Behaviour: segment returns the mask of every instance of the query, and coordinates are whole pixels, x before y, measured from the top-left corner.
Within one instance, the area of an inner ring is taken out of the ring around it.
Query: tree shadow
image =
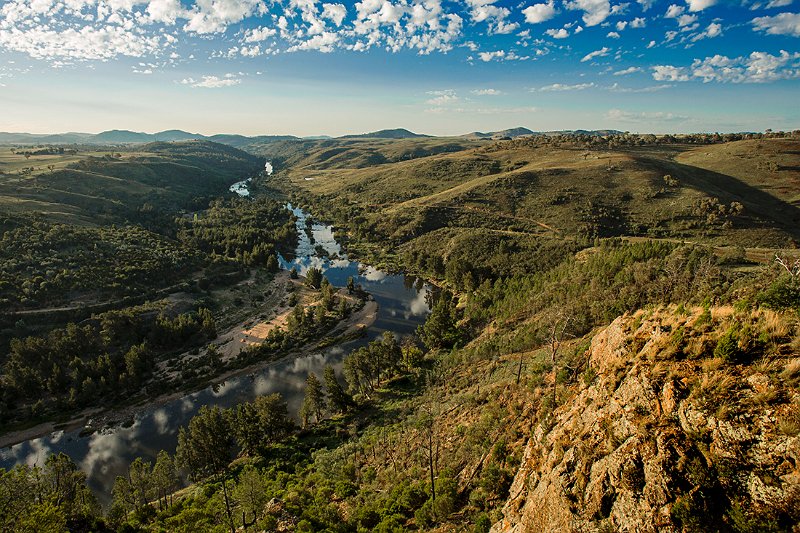
[[[669,173],[679,179],[682,186],[687,186],[704,193],[718,198],[720,203],[727,204],[734,201],[739,202],[745,206],[745,216],[749,216],[761,227],[772,227],[785,231],[795,242],[800,242],[800,207],[729,175],[714,171],[663,159],[655,160],[644,156],[640,162],[646,165]]]

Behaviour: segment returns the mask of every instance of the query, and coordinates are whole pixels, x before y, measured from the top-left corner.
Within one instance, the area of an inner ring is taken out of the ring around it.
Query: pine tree
[[[317,423],[322,419],[322,414],[326,407],[325,395],[323,389],[322,384],[314,373],[310,373],[306,381],[305,398],[300,413],[304,425],[309,425],[312,415]]]
[[[347,393],[338,381],[334,368],[330,365],[326,365],[324,371],[324,380],[327,391],[328,403],[331,409],[339,413],[345,412],[352,404],[352,398]]]

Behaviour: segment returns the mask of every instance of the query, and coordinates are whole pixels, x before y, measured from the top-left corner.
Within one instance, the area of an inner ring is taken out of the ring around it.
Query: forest
[[[235,149],[211,143],[154,143],[129,152],[87,156],[63,167],[0,176],[0,187],[13,188],[16,201],[28,194],[48,201],[19,213],[0,189],[0,380],[3,392],[0,401],[0,426],[18,427],[67,416],[83,408],[154,396],[201,380],[200,369],[179,371],[178,379],[164,377],[154,372],[159,366],[172,365],[187,351],[197,352],[217,337],[216,322],[222,310],[213,292],[237,285],[257,268],[272,276],[278,271],[277,253],[292,251],[297,238],[294,218],[281,202],[265,198],[254,201],[240,200],[227,191],[233,180],[248,177],[264,166],[260,159]],[[69,192],[97,186],[96,192],[75,204]],[[90,182],[78,177],[66,179],[69,173],[90,172]],[[107,213],[99,213],[97,202],[118,206]],[[226,365],[208,363],[206,372],[219,373]],[[91,180],[104,180],[110,187],[92,185]],[[168,299],[173,294],[184,294],[180,299]]]

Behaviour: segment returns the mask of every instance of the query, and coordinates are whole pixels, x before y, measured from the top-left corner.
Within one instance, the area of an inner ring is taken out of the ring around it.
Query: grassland
[[[596,237],[628,237],[686,241],[731,247],[776,249],[795,248],[800,239],[800,141],[794,138],[768,138],[699,145],[680,139],[670,142],[648,143],[630,139],[626,142],[549,141],[533,137],[502,142],[470,141],[454,152],[443,148],[452,146],[447,139],[404,140],[394,153],[428,152],[439,152],[412,158],[388,158],[388,141],[355,145],[342,141],[297,145],[277,143],[262,152],[281,161],[268,183],[313,206],[314,212],[338,224],[354,241],[351,247],[398,266],[417,260],[397,259],[402,255],[429,255],[439,250],[445,263],[451,250],[461,256],[472,246],[476,228],[495,237],[482,239],[487,249],[531,247],[531,243],[554,238],[568,247],[588,245]],[[328,166],[329,154],[341,151],[349,156]],[[370,153],[379,147],[384,159],[367,165]]]

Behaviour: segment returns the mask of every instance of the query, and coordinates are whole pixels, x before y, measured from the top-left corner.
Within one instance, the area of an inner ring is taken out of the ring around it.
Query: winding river
[[[312,227],[313,242],[304,231],[309,214],[294,206],[286,205],[298,217],[297,226],[300,237],[293,260],[280,257],[281,268],[288,269],[294,267],[302,274],[311,266],[321,267],[333,285],[344,286],[350,275],[380,304],[377,318],[365,337],[333,346],[309,355],[289,358],[268,364],[248,375],[238,376],[160,405],[143,407],[134,417],[132,423],[103,429],[88,435],[82,435],[80,430],[55,432],[47,436],[26,441],[0,451],[0,467],[9,468],[18,463],[42,464],[47,454],[62,452],[70,456],[87,474],[89,484],[103,504],[107,505],[115,477],[125,472],[131,461],[139,456],[152,462],[161,448],[174,454],[177,443],[177,433],[203,405],[230,407],[258,396],[278,392],[282,394],[294,414],[298,411],[304,394],[304,382],[310,371],[321,375],[325,365],[330,363],[339,371],[344,355],[389,331],[401,337],[413,334],[417,326],[423,322],[429,311],[425,296],[429,287],[417,280],[400,275],[392,275],[347,259],[333,235],[333,227],[315,223]],[[239,182],[230,189],[242,196],[248,196],[247,182]],[[328,257],[320,257],[315,250],[318,244],[325,249]],[[268,162],[266,170],[270,174],[272,169]]]

